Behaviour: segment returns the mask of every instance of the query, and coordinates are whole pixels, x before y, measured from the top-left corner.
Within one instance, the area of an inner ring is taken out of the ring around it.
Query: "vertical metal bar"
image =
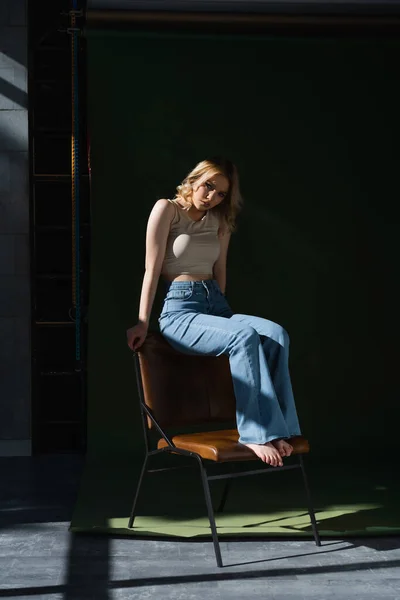
[[[306,473],[303,456],[300,453],[299,459],[305,488],[309,514],[315,542],[317,546],[321,546],[320,536],[319,535],[314,511],[309,487],[308,483],[308,479]]]
[[[75,352],[77,364],[77,371],[81,371],[81,302],[80,279],[80,165],[79,130],[79,88],[78,65],[78,31],[76,27],[76,17],[74,12],[70,12],[71,33],[71,91],[72,111],[71,144],[71,192],[72,214],[72,301],[75,312]],[[73,8],[76,8],[77,0],[73,0]]]
[[[199,464],[204,493],[206,502],[213,542],[216,559],[218,568],[223,566],[219,543],[217,533],[215,521],[210,492],[206,471],[199,456],[198,456],[198,462]]]
[[[132,528],[135,517],[135,512],[136,506],[143,480],[147,465],[148,459],[148,455],[146,451],[145,461],[144,459],[144,461],[140,475],[136,490],[135,497],[133,503],[130,517],[128,525],[128,528]]]
[[[77,31],[73,31],[72,36],[75,40],[74,49],[74,61],[75,65],[74,80],[75,126],[74,131],[75,155],[75,203],[76,207],[75,214],[75,268],[76,272],[75,276],[76,294],[75,321],[76,359],[79,363],[80,371],[82,367],[81,360],[81,339],[82,335],[81,326],[81,306],[82,302],[81,291],[81,244],[80,240],[81,236],[80,213],[80,191],[81,187],[80,182],[80,146],[79,131],[80,127],[79,102],[79,81],[78,72],[79,74],[78,53],[79,39]]]
[[[37,297],[37,241],[36,204],[35,157],[36,132],[34,127],[37,106],[37,96],[34,92],[34,83],[36,79],[35,67],[38,66],[36,34],[34,24],[37,18],[37,7],[33,7],[33,3],[26,3],[27,19],[27,34],[28,50],[27,54],[28,66],[27,74],[28,78],[28,115],[29,149],[28,155],[29,171],[29,225],[30,257],[29,273],[30,277],[30,324],[31,346],[31,360],[30,364],[31,374],[31,423],[32,453],[35,454],[39,447],[39,405],[39,388],[38,383],[39,379],[38,354],[38,328],[36,324],[37,313],[36,309]]]

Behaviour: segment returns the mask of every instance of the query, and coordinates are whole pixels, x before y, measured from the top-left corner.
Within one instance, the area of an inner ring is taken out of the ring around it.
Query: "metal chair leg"
[[[313,506],[309,487],[308,483],[308,479],[306,473],[303,456],[300,453],[299,458],[306,494],[309,514],[315,542],[317,546],[321,546],[321,542],[318,530]]]
[[[217,565],[219,567],[223,566],[219,543],[217,533],[215,521],[210,492],[208,479],[207,476],[206,471],[200,459],[198,459],[199,464],[201,476],[203,487],[207,508],[213,542]]]
[[[142,468],[137,486],[130,517],[128,525],[128,528],[132,528],[135,517],[135,510],[140,491],[144,475],[146,470],[148,460],[148,456],[147,453],[142,467]]]

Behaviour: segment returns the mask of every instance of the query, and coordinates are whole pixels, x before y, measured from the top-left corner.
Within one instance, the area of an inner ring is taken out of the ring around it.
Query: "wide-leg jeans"
[[[228,354],[236,401],[236,417],[240,443],[263,444],[272,440],[282,438],[286,439],[301,434],[294,400],[288,365],[289,340],[287,332],[279,325],[264,318],[233,313],[215,280],[183,281],[167,283],[167,291],[159,321],[161,333],[174,348],[184,353],[216,356]]]

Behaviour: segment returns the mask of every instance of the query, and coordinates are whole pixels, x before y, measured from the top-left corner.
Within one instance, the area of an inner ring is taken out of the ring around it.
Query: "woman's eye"
[[[212,185],[208,182],[205,183],[205,184],[208,189],[210,190],[212,189]]]
[[[225,193],[221,192],[219,193],[219,197],[223,199],[224,197],[225,199]]]

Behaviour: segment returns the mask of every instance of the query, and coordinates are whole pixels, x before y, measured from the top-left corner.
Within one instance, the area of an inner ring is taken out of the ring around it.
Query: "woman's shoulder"
[[[177,214],[177,209],[175,203],[171,200],[166,198],[162,198],[157,200],[152,210],[164,215],[170,219],[171,223],[175,222]]]
[[[213,224],[213,225],[218,227],[218,229],[224,228],[226,224],[226,220],[225,219],[219,212],[215,210],[210,210],[209,213],[211,217]]]
[[[171,210],[171,208],[173,205],[174,204],[172,200],[165,198],[160,198],[162,199],[158,199],[155,203],[155,207],[156,206],[160,209]]]
[[[176,209],[172,200],[164,198],[160,199],[158,199],[155,203],[153,209],[155,209],[161,212],[172,213],[170,214],[175,214]]]
[[[229,234],[230,236],[230,229],[227,221],[225,217],[226,216],[224,216],[220,214],[216,214],[215,217],[216,217],[215,221],[218,231],[219,238],[220,237],[224,237],[224,236]]]

